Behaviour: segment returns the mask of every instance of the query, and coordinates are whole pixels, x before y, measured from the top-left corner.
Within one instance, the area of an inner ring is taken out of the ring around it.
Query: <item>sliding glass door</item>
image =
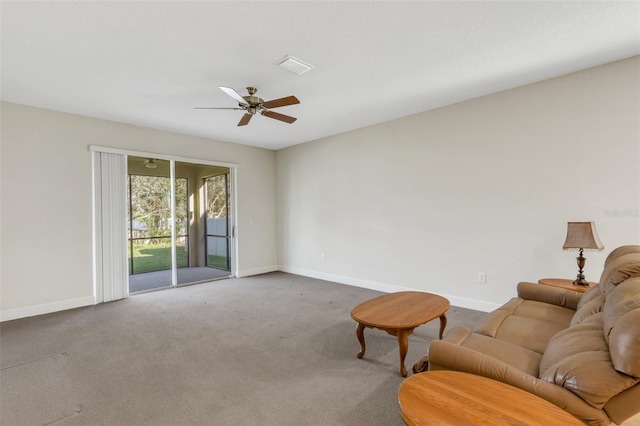
[[[129,294],[163,287],[167,288],[231,277],[236,267],[234,255],[237,251],[234,243],[233,216],[235,212],[233,191],[237,165],[163,155],[161,159],[145,153],[91,145],[93,177],[93,224],[94,296],[97,303],[126,298]],[[207,219],[214,219],[207,231]]]
[[[130,156],[128,162],[128,241],[129,291],[134,292],[206,281],[229,277],[231,273],[232,225],[230,215],[230,168],[182,162]]]

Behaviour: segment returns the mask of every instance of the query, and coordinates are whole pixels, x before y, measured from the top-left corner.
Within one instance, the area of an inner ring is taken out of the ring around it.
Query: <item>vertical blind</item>
[[[94,292],[97,303],[107,302],[128,297],[127,240],[127,207],[126,203],[127,183],[127,155],[93,151],[94,187]]]

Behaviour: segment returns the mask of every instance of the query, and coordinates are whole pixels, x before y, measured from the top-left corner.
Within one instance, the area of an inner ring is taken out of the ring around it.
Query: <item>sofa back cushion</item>
[[[611,251],[605,260],[604,266],[607,267],[608,263],[612,261],[618,257],[631,253],[640,253],[640,245],[626,245],[624,246],[620,246],[615,249]]]
[[[591,288],[584,293],[580,299],[577,304],[576,310],[595,299],[600,299],[604,305],[604,295],[601,290],[600,286],[596,286]]]
[[[603,310],[603,334],[609,346],[612,362],[616,370],[635,377],[640,377],[640,278],[632,278],[617,285],[614,290],[609,293],[606,299]]]
[[[586,352],[593,351],[608,352],[608,348],[602,333],[603,327],[603,313],[598,313],[593,316],[594,321],[592,321],[587,324],[582,324],[564,329],[551,338],[540,362],[540,372],[542,375],[545,371],[569,357]]]
[[[640,253],[633,252],[620,255],[610,260],[605,264],[605,268],[600,278],[599,286],[605,297],[608,297],[609,293],[614,290],[617,285],[629,279],[640,277]]]
[[[596,286],[585,292],[579,302],[578,302],[576,311],[573,316],[570,325],[572,326],[581,323],[586,320],[592,315],[601,312],[604,306],[605,298],[599,286]]]
[[[613,366],[608,347],[603,331],[603,313],[598,313],[591,316],[589,321],[568,328],[555,335],[550,341],[540,361],[540,379],[565,388],[577,395],[591,405],[600,409],[614,396],[638,383],[640,379],[618,372]]]

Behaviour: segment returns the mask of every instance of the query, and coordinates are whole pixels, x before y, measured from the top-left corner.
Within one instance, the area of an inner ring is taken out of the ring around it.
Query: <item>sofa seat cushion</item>
[[[538,378],[539,370],[539,366],[542,355],[538,353],[512,343],[487,336],[471,332],[471,330],[461,327],[455,327],[449,330],[443,340],[481,353],[502,361],[525,373]]]
[[[600,409],[614,396],[635,385],[640,380],[631,376],[618,372],[613,366],[603,331],[603,314],[597,314],[591,321],[568,328],[560,332],[550,340],[547,348],[540,362],[540,379],[556,385],[561,386],[577,395],[594,407]]]
[[[575,310],[556,305],[533,300],[523,300],[514,311],[513,314],[519,316],[539,320],[558,325],[564,328],[568,327],[575,312]]]
[[[513,298],[503,306],[485,316],[473,331],[480,334],[509,342],[540,354],[544,353],[549,339],[557,333],[569,326],[572,317],[575,311],[559,306],[536,301],[517,298]]]
[[[515,315],[512,315],[505,319],[502,325],[497,331],[495,337],[496,339],[506,341],[516,345],[538,353],[542,355],[546,349],[549,341],[552,337],[565,328],[559,325],[542,320],[523,317]]]

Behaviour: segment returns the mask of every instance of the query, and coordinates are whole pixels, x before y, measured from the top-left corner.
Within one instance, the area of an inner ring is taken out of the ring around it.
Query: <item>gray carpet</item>
[[[398,369],[398,350],[396,338],[378,330],[365,329],[367,352],[363,360],[356,359],[359,346],[350,312],[355,305],[382,293],[283,273],[272,273],[253,277],[225,280],[133,296],[124,300],[90,307],[3,323],[0,330],[1,404],[0,424],[9,426],[32,425],[285,425],[403,425],[398,410],[396,396],[401,379]],[[429,341],[438,337],[438,320],[417,328],[409,339],[408,368],[425,353]],[[459,325],[472,327],[485,313],[453,307],[448,312],[448,328]]]

